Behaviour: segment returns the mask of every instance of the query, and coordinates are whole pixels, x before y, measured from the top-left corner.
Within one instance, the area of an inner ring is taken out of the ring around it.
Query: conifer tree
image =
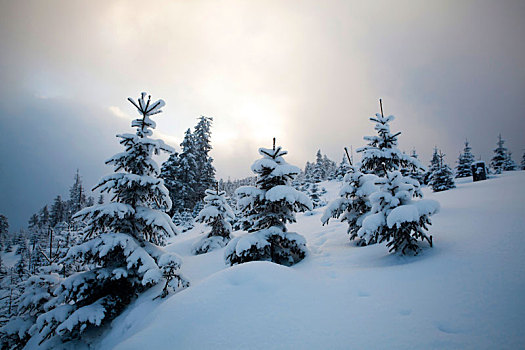
[[[140,117],[132,122],[132,127],[136,127],[136,134],[117,134],[125,150],[105,162],[114,166],[115,173],[102,178],[95,189],[112,194],[110,203],[88,207],[75,214],[75,218],[86,221],[84,231],[87,241],[70,249],[62,263],[81,262],[90,269],[69,276],[56,287],[51,298],[46,304],[46,311],[37,317],[34,331],[44,341],[57,335],[64,340],[80,337],[86,329],[103,324],[117,316],[139,293],[158,283],[164,282],[163,296],[168,294],[169,289],[177,290],[186,287],[188,283],[179,275],[180,259],[156,246],[175,233],[175,227],[165,212],[171,208],[171,201],[162,179],[158,178],[159,168],[151,155],[173,150],[162,141],[149,138],[156,124],[150,117],[161,112],[164,102],[160,100],[153,102],[143,92],[138,100],[127,99],[138,109]]]
[[[326,192],[327,191],[323,188],[319,188],[319,187],[318,183],[315,182],[311,183],[307,183],[302,192],[307,193],[312,203],[314,209],[317,208],[321,207],[326,205],[326,203],[322,198],[322,194],[323,196]]]
[[[503,171],[515,171],[517,167],[517,165],[512,158],[512,152],[508,151],[506,159],[504,163]]]
[[[50,219],[50,223],[52,227],[54,227],[59,223],[65,220],[66,205],[65,204],[62,200],[60,195],[58,195],[55,199],[51,208]]]
[[[350,240],[357,240],[359,237],[358,232],[361,227],[363,219],[367,216],[370,211],[372,206],[369,200],[369,196],[378,190],[378,188],[375,183],[379,178],[373,174],[363,174],[357,166],[351,166],[349,171],[344,178],[344,182],[339,194],[340,197],[329,203],[321,219],[323,225],[328,224],[331,218],[339,218],[342,222],[346,221],[348,224],[348,233],[350,236]],[[365,239],[360,239],[356,243],[361,246],[373,243],[375,243],[372,236],[368,243]]]
[[[194,129],[193,136],[195,153],[196,171],[197,186],[196,190],[197,196],[197,202],[201,201],[205,196],[205,190],[214,186],[215,182],[215,169],[212,164],[213,159],[209,154],[212,148],[211,143],[211,125],[214,118],[202,116],[198,119],[198,122]]]
[[[524,170],[525,170],[525,153],[524,151],[522,158],[521,165],[521,169]]]
[[[320,150],[318,150],[316,156],[316,161],[313,167],[313,171],[312,175],[314,182],[320,182],[326,179],[327,177],[327,173],[325,168],[325,164],[323,160],[323,157]]]
[[[39,224],[41,229],[46,230],[50,225],[50,216],[49,212],[48,207],[46,204],[41,210],[40,212],[39,219]]]
[[[4,246],[7,242],[9,225],[8,220],[6,216],[2,214],[0,214],[0,248],[4,249],[3,248]]]
[[[421,165],[416,167],[413,163],[409,163],[407,167],[403,167],[400,172],[404,175],[402,176],[407,176],[415,180],[416,180],[421,184],[422,184],[424,180],[425,170]],[[412,158],[419,161],[419,157],[415,149],[413,149],[410,155]]]
[[[199,213],[196,219],[197,222],[204,223],[211,227],[211,231],[193,247],[193,254],[202,254],[218,248],[224,247],[231,239],[232,226],[231,222],[235,219],[235,215],[232,209],[229,205],[226,198],[226,191],[219,191],[218,184],[216,190],[208,189],[204,198],[205,206]]]
[[[508,157],[507,152],[507,148],[503,146],[505,142],[502,138],[500,133],[498,139],[497,145],[498,147],[493,151],[494,155],[491,161],[491,166],[495,171],[495,172],[499,174],[503,171]]]
[[[167,161],[162,166],[161,178],[163,178],[169,191],[173,204],[173,208],[169,214],[173,216],[177,212],[183,213],[184,211],[193,210],[198,201],[198,194],[197,190],[198,184],[198,173],[194,138],[190,129],[187,129],[183,140],[180,145],[182,152],[179,154],[175,153],[171,154]]]
[[[74,178],[74,182],[70,189],[70,197],[69,199],[70,213],[73,214],[79,211],[86,206],[86,196],[85,191],[80,174],[79,169],[77,169]]]
[[[259,152],[262,157],[253,164],[251,169],[257,176],[257,187],[247,186],[237,188],[238,206],[244,218],[244,229],[252,234],[235,238],[226,246],[225,257],[228,264],[232,265],[257,260],[263,260],[285,265],[292,265],[303,259],[306,254],[306,243],[304,238],[297,233],[287,232],[286,223],[295,222],[295,213],[299,211],[312,210],[312,203],[308,197],[291,186],[291,182],[299,174],[300,169],[285,162],[283,156],[288,153],[279,146],[275,146],[275,138],[273,149],[260,148]]]
[[[391,134],[388,123],[393,120],[394,116],[384,117],[382,104],[380,99],[381,114],[376,114],[376,118],[370,118],[376,125],[379,136],[364,138],[369,141],[369,145],[358,150],[364,153],[361,167],[361,171],[375,174],[380,177],[373,183],[379,188],[367,197],[371,206],[370,211],[362,216],[361,226],[357,231],[357,235],[368,244],[386,242],[390,252],[404,254],[417,254],[419,250],[417,240],[426,241],[432,246],[432,237],[426,234],[427,227],[430,223],[430,216],[438,212],[440,204],[431,200],[416,200],[412,198],[422,197],[419,181],[403,175],[398,169],[405,168],[410,164],[423,170],[417,159],[401,153],[397,147],[397,136],[401,133]]]
[[[345,155],[343,155],[343,157],[336,171],[335,175],[337,180],[339,181],[343,181],[345,176],[350,170],[351,168],[349,164]]]
[[[16,285],[17,291],[23,291],[16,299],[13,304],[17,307],[12,307],[13,315],[5,326],[0,329],[0,347],[3,349],[15,349],[22,348],[36,332],[36,318],[45,312],[45,304],[52,299],[54,290],[62,279],[58,273],[61,269],[57,264],[51,266],[41,268],[39,274],[33,275],[26,280],[21,282]]]
[[[172,207],[168,214],[173,217],[177,213],[184,210],[184,203],[183,199],[181,195],[182,187],[178,179],[179,173],[180,162],[179,161],[179,155],[177,152],[173,152],[166,161],[162,164],[161,173],[160,177],[164,180],[166,188],[169,190],[170,198],[172,201]]]
[[[473,154],[471,152],[471,148],[469,144],[468,140],[465,141],[465,146],[463,151],[460,155],[457,162],[456,171],[456,178],[470,177],[472,174],[471,166],[475,159]]]
[[[390,131],[390,127],[389,123],[394,120],[394,115],[384,117],[382,113],[377,113],[375,117],[370,117],[370,121],[375,122],[375,129],[379,135],[375,136],[365,136],[364,140],[368,141],[367,145],[356,150],[362,154],[361,169],[362,173],[372,173],[382,177],[386,176],[387,171],[399,170],[402,168],[406,168],[410,165],[422,169],[424,169],[418,160],[408,155],[401,152],[397,147],[397,137],[402,133],[400,132],[393,134]]]
[[[325,176],[324,180],[332,180],[335,178],[335,174],[337,169],[337,164],[333,161],[326,156],[328,155],[324,155],[323,158],[322,163],[323,167],[325,170]]]
[[[424,183],[428,185],[431,179],[433,173],[440,168],[440,163],[438,150],[437,146],[435,146],[433,152],[429,167],[427,171],[424,176]]]
[[[404,255],[418,253],[420,249],[417,240],[426,241],[432,246],[432,236],[427,234],[428,226],[430,222],[430,216],[439,211],[439,204],[432,200],[413,200],[414,197],[422,197],[418,181],[404,176],[398,171],[387,171],[385,177],[377,179],[376,183],[379,187],[379,191],[372,193],[369,198],[372,207],[369,215],[365,217],[356,235],[368,242],[375,241],[379,243],[386,242],[390,252],[394,252]]]
[[[454,176],[452,171],[450,167],[443,161],[445,155],[439,150],[439,168],[433,172],[429,184],[433,191],[434,192],[444,191],[450,189],[455,188]]]

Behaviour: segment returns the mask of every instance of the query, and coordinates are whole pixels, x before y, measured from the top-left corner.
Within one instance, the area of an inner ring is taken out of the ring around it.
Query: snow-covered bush
[[[327,207],[321,219],[323,225],[328,223],[331,218],[340,218],[341,221],[345,221],[349,224],[348,233],[350,236],[350,240],[354,240],[358,238],[358,232],[361,227],[363,220],[369,212],[372,206],[368,197],[379,189],[375,184],[378,178],[375,174],[362,174],[357,166],[351,166],[350,170],[344,178],[344,182],[339,194],[340,197],[332,201]],[[358,245],[366,245],[367,241],[363,239],[358,241]],[[374,243],[372,240],[368,243]]]
[[[399,171],[387,172],[385,177],[377,179],[376,183],[379,187],[379,191],[372,193],[369,198],[372,207],[369,215],[365,217],[357,234],[367,241],[387,242],[387,246],[391,252],[397,252],[403,254],[417,254],[419,250],[416,240],[427,241],[432,247],[432,237],[425,232],[430,224],[430,216],[439,211],[439,204],[433,200],[413,200],[413,197],[422,197],[419,184],[416,180],[403,176]]]
[[[252,233],[246,236],[234,239],[228,244],[225,253],[226,262],[231,265],[257,260],[271,261],[285,265],[292,265],[303,259],[306,254],[306,247],[304,238],[296,233],[287,232],[286,223],[295,222],[295,213],[300,211],[311,210],[312,204],[308,196],[292,187],[291,183],[300,171],[300,169],[285,162],[283,156],[288,153],[274,143],[273,149],[260,148],[259,152],[263,157],[253,163],[251,170],[258,175],[256,187],[250,186],[239,187],[236,191],[238,198],[238,208],[244,217],[242,221],[244,229]]]
[[[206,197],[204,197],[205,205],[203,209],[199,213],[196,219],[197,222],[204,223],[211,227],[211,231],[207,236],[196,243],[192,250],[194,254],[202,254],[215,249],[224,247],[230,241],[232,229],[231,222],[235,219],[235,215],[232,209],[228,204],[225,191],[211,190],[205,190]]]
[[[78,338],[90,326],[99,326],[118,315],[139,293],[158,283],[164,282],[163,295],[167,295],[169,289],[177,290],[189,284],[178,274],[181,262],[177,256],[166,252],[156,245],[164,242],[165,238],[175,235],[175,226],[166,212],[171,208],[171,201],[162,179],[158,178],[160,170],[152,155],[164,151],[169,153],[173,150],[161,140],[150,139],[155,123],[150,117],[160,112],[165,103],[161,100],[154,102],[143,93],[137,102],[128,99],[137,109],[141,117],[132,122],[132,126],[137,128],[136,134],[117,134],[126,150],[105,162],[114,166],[115,173],[102,178],[96,188],[112,195],[111,202],[85,208],[75,214],[75,218],[85,221],[84,234],[87,241],[70,249],[62,263],[67,264],[78,260],[91,268],[68,277],[57,286],[52,297],[45,305],[45,312],[37,317],[34,329],[43,340],[59,335],[63,340]]]

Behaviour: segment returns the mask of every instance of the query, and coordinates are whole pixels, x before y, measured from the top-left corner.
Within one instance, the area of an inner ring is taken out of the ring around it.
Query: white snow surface
[[[475,183],[462,181],[456,189],[437,193],[423,189],[426,198],[435,199],[441,203],[440,213],[432,217],[433,248],[425,248],[417,257],[404,257],[389,254],[385,244],[357,247],[347,239],[346,224],[332,219],[329,225],[321,226],[320,220],[324,207],[297,216],[298,222],[288,227],[306,237],[309,256],[292,267],[286,267],[267,262],[254,262],[228,267],[224,263],[224,248],[202,255],[193,256],[190,249],[207,228],[201,224],[179,236],[172,238],[166,250],[183,257],[182,272],[191,283],[190,287],[163,300],[153,300],[154,293],[145,293],[114,321],[94,346],[99,349],[423,349],[516,349],[525,347],[525,253],[525,171],[507,173],[492,179]],[[341,182],[328,182],[328,199],[337,197]],[[434,210],[432,202],[423,202],[417,214]],[[245,232],[234,232],[234,236],[243,236]]]

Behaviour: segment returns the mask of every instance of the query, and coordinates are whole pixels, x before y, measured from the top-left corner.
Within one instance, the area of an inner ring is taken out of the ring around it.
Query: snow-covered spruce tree
[[[419,184],[416,180],[404,176],[398,171],[387,171],[386,176],[378,179],[376,183],[380,189],[369,196],[370,203],[372,206],[370,214],[365,217],[362,222],[362,227],[358,230],[357,235],[367,241],[387,242],[388,251],[403,254],[417,254],[420,250],[416,240],[427,241],[432,247],[432,236],[426,233],[430,224],[430,216],[439,211],[439,204],[432,200],[413,200],[414,197],[422,197]]]
[[[313,177],[314,182],[320,182],[326,179],[327,177],[327,172],[325,168],[325,163],[323,159],[323,157],[320,150],[318,150],[316,156],[316,162],[313,167],[312,177]]]
[[[326,156],[328,155],[324,155],[322,163],[325,170],[326,175],[325,180],[331,180],[335,179],[335,175],[337,168],[337,164],[333,161]]]
[[[435,146],[433,152],[432,156],[427,172],[424,174],[423,183],[427,185],[429,184],[431,177],[434,171],[436,171],[439,167],[439,155],[437,146]]]
[[[194,129],[193,136],[195,152],[196,172],[197,186],[196,190],[197,196],[197,202],[201,202],[206,195],[205,190],[213,187],[216,182],[215,179],[215,169],[212,164],[213,158],[208,154],[212,150],[211,141],[211,125],[214,118],[202,116],[198,118],[198,122]]]
[[[219,191],[218,188],[216,190],[206,189],[206,197],[204,197],[205,205],[203,209],[199,213],[196,219],[197,222],[205,223],[212,228],[206,237],[198,241],[194,246],[192,250],[194,254],[202,254],[218,248],[224,247],[231,239],[231,235],[232,229],[231,222],[235,219],[235,215],[232,209],[228,204],[225,191]]]
[[[474,156],[471,152],[471,148],[469,144],[468,140],[465,140],[465,146],[463,152],[459,156],[457,163],[456,170],[456,178],[460,178],[472,176],[471,166],[474,160],[475,160]]]
[[[504,165],[503,170],[506,171],[514,171],[517,169],[517,165],[512,158],[512,152],[508,151],[506,159]]]
[[[32,276],[26,280],[17,284],[17,289],[23,292],[14,303],[17,305],[16,310],[9,320],[4,326],[0,328],[0,349],[14,349],[23,348],[34,333],[35,329],[34,325],[38,316],[45,312],[45,304],[53,298],[53,292],[57,285],[63,280],[58,274],[63,268],[57,265],[52,265],[40,268],[39,273]]]
[[[326,192],[327,191],[323,188],[319,188],[319,187],[318,183],[314,182],[310,183],[306,183],[305,187],[303,192],[307,193],[312,203],[313,207],[314,208],[318,208],[326,205],[326,203],[322,198],[322,194],[323,196]]]
[[[151,156],[162,151],[173,152],[163,141],[149,138],[156,123],[150,117],[160,112],[165,103],[161,100],[154,102],[143,92],[137,102],[128,99],[138,110],[140,117],[132,122],[132,127],[137,127],[136,134],[117,134],[125,150],[105,162],[114,166],[116,173],[103,177],[95,189],[112,194],[111,202],[86,208],[75,214],[75,218],[85,220],[86,224],[84,231],[87,241],[70,249],[62,263],[80,261],[93,268],[75,274],[63,280],[54,292],[54,297],[45,304],[46,312],[37,317],[35,329],[43,341],[56,335],[65,340],[78,337],[91,326],[99,326],[114,318],[141,292],[158,283],[164,283],[163,296],[171,289],[176,290],[189,285],[179,274],[181,259],[157,246],[166,238],[175,234],[175,227],[165,212],[171,208],[171,201],[162,179],[158,179],[159,167]]]
[[[443,161],[445,155],[439,150],[439,167],[432,174],[429,184],[433,191],[434,192],[444,191],[450,189],[455,188],[454,175],[450,167]]]
[[[9,225],[8,220],[6,216],[0,213],[0,253],[2,249],[3,250],[7,242]]]
[[[336,179],[339,181],[343,181],[346,175],[350,170],[350,166],[348,162],[347,158],[344,154],[342,160],[340,163],[335,173]]]
[[[491,167],[493,168],[495,172],[499,174],[500,173],[504,170],[505,163],[507,159],[507,148],[503,146],[505,142],[502,138],[500,133],[498,136],[497,148],[493,150],[494,154],[494,155],[490,163]]]
[[[350,236],[350,240],[354,240],[359,239],[358,232],[361,227],[363,219],[367,216],[372,207],[368,197],[379,189],[375,184],[378,178],[375,174],[363,174],[357,166],[350,166],[349,172],[345,175],[343,185],[339,193],[340,197],[329,203],[321,219],[323,225],[328,224],[331,218],[339,218],[342,222],[346,221],[349,227],[347,232]],[[362,246],[373,243],[373,237],[368,237],[369,241],[362,239],[357,240],[358,245]]]
[[[68,202],[69,206],[69,212],[68,219],[70,219],[72,215],[84,208],[86,205],[87,198],[86,197],[85,190],[78,168],[74,177],[74,182],[69,191],[70,197]]]
[[[184,210],[184,201],[181,195],[182,186],[178,178],[179,176],[179,170],[180,164],[179,159],[179,155],[177,152],[173,152],[166,161],[162,164],[160,177],[163,179],[166,187],[169,191],[172,203],[172,207],[168,213],[169,215],[173,217],[175,213],[179,213],[179,212]]]
[[[173,203],[173,208],[169,213],[173,216],[177,212],[181,213],[188,210],[192,211],[198,200],[197,190],[198,184],[197,172],[198,174],[194,137],[190,129],[187,129],[183,140],[180,145],[182,152],[179,154],[172,154],[166,162],[162,166],[162,171],[160,177],[164,179]]]
[[[378,136],[365,136],[364,140],[368,141],[368,145],[357,149],[357,152],[362,152],[361,169],[362,173],[372,173],[382,177],[386,176],[387,171],[399,170],[402,168],[406,168],[410,165],[425,170],[417,159],[401,152],[397,147],[397,138],[402,132],[391,134],[389,123],[394,120],[394,115],[384,117],[382,113],[377,113],[375,117],[368,118],[376,124],[374,129],[378,132]]]
[[[296,233],[287,232],[286,223],[295,222],[295,212],[312,210],[312,204],[310,200],[305,194],[294,189],[290,184],[300,171],[297,167],[287,164],[282,157],[288,153],[279,146],[275,147],[275,138],[273,149],[260,148],[259,152],[263,157],[253,163],[251,170],[258,175],[256,187],[248,186],[238,188],[236,192],[238,199],[238,207],[243,216],[244,229],[252,233],[245,236],[234,238],[227,246],[225,252],[226,262],[231,265],[258,260],[269,261],[288,266],[295,264],[304,258],[307,252],[305,238]]]
[[[407,167],[403,167],[400,172],[404,175],[402,176],[407,176],[418,181],[421,185],[423,183],[426,169],[422,168],[421,165],[417,166],[412,163],[410,163]],[[418,155],[415,149],[413,149],[410,155],[413,159],[419,160]]]

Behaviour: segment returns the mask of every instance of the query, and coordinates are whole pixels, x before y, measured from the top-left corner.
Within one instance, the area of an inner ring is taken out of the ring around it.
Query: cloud
[[[113,115],[117,117],[126,120],[131,121],[136,118],[134,118],[129,115],[121,110],[119,107],[115,106],[112,106],[108,107],[108,109]]]

